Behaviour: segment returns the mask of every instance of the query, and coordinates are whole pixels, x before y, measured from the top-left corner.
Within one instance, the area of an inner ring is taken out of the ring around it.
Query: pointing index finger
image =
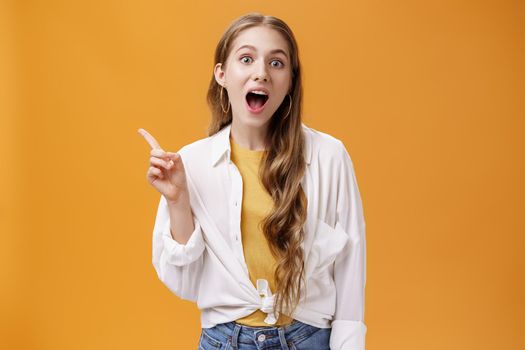
[[[160,145],[158,143],[154,137],[145,130],[141,128],[139,130],[138,128],[138,133],[142,135],[151,147],[153,149],[161,149]]]

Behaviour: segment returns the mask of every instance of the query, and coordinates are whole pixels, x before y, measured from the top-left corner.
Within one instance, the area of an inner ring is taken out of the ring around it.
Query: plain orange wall
[[[7,349],[196,349],[200,331],[199,315],[195,304],[180,300],[159,282],[151,262],[151,236],[159,195],[145,180],[150,148],[135,130],[145,127],[169,151],[205,136],[209,113],[204,97],[211,77],[215,44],[232,19],[254,10],[282,18],[292,27],[298,40],[304,75],[304,123],[343,140],[354,161],[367,221],[367,276],[366,299],[367,349],[525,349],[524,208],[524,10],[523,1],[326,1],[320,2],[290,1],[203,1],[199,2],[167,1],[4,1],[0,3],[0,140],[1,155],[0,270],[2,281],[0,300],[0,347]]]

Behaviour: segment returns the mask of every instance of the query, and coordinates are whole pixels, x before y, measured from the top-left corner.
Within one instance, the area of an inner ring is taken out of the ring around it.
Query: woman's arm
[[[193,215],[191,210],[188,192],[184,191],[180,196],[178,200],[173,202],[168,201],[167,203],[170,220],[170,226],[172,238],[180,244],[186,244],[195,228],[193,221]]]
[[[334,278],[336,286],[337,295],[335,316],[332,322],[332,330],[330,342],[330,348],[334,350],[365,350],[365,336],[367,328],[364,322],[366,271],[366,251],[365,224],[361,198],[356,179],[352,161],[344,145],[341,142],[341,159],[339,173],[336,210],[336,224],[335,229],[344,231],[349,237],[349,242],[337,257],[334,263]]]
[[[153,264],[160,280],[175,294],[184,299],[196,301],[198,292],[198,283],[202,269],[205,245],[200,225],[193,215],[191,210],[187,182],[186,171],[181,157],[185,147],[174,153],[164,151],[155,138],[144,129],[137,130],[145,139],[151,147],[150,156],[150,166],[147,173],[147,178],[151,185],[162,194],[156,217],[153,233]]]
[[[199,283],[201,277],[203,262],[203,254],[205,247],[202,230],[198,221],[193,215],[190,217],[193,228],[186,243],[182,244],[175,240],[171,232],[173,225],[175,231],[180,231],[177,221],[177,211],[172,216],[172,211],[163,195],[161,196],[155,221],[152,243],[153,251],[153,264],[159,278],[168,289],[180,298],[195,302],[197,301]],[[172,221],[175,225],[171,224]]]

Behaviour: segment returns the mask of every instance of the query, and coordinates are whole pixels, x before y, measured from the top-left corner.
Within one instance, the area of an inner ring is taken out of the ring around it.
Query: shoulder
[[[306,135],[310,137],[313,146],[316,147],[328,148],[332,150],[337,150],[344,146],[342,141],[332,135],[313,128],[303,124],[303,129]]]
[[[219,150],[219,152],[223,152],[227,148],[229,144],[228,136],[231,124],[226,124],[228,125],[224,126],[214,134],[201,138],[194,141],[181,147],[178,152],[183,156],[186,155],[192,157],[198,156],[200,161],[204,159],[202,158],[207,158],[218,155],[216,151],[213,155],[214,148]]]
[[[210,147],[210,143],[213,136],[208,136],[191,142],[181,147],[177,152],[181,154],[181,156],[191,156],[189,157],[198,156],[203,156],[209,152]]]
[[[207,172],[210,163],[211,165],[212,151],[213,147],[212,146],[213,135],[195,140],[189,143],[182,146],[177,152],[181,157],[185,168],[187,173],[202,173]]]
[[[344,144],[341,140],[332,135],[313,128],[303,124],[303,129],[305,133],[306,142],[310,144],[312,155],[312,160],[317,162],[322,165],[328,164],[337,165],[344,160],[349,155]]]

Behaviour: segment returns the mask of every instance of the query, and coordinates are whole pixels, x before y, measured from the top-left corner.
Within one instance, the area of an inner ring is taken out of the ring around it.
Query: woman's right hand
[[[187,196],[188,193],[185,170],[180,154],[171,152],[165,152],[160,146],[153,136],[143,129],[138,129],[138,133],[142,135],[151,147],[150,158],[150,165],[146,177],[150,184],[165,197],[168,202],[177,203],[181,196]]]

